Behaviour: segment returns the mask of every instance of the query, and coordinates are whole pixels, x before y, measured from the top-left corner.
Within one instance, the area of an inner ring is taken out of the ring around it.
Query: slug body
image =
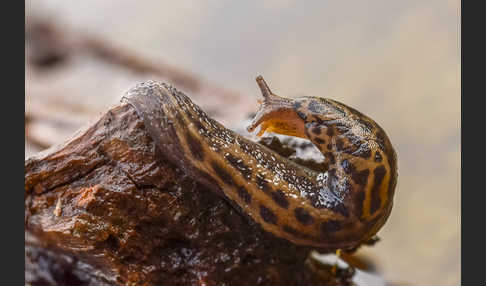
[[[164,151],[164,156],[187,174],[223,196],[243,214],[248,216],[268,232],[297,244],[328,250],[352,249],[371,239],[384,224],[392,209],[394,192],[397,180],[397,165],[395,152],[385,132],[372,119],[341,103],[329,99],[310,97],[292,99],[280,97],[271,92],[262,78],[258,76],[257,81],[263,94],[263,101],[257,114],[247,130],[252,131],[261,126],[259,135],[267,131],[309,139],[322,152],[329,167],[325,172],[308,169],[259,144],[245,138],[210,118],[186,96],[169,85],[147,82],[132,89],[124,99],[135,108],[143,120],[146,128],[159,148]]]

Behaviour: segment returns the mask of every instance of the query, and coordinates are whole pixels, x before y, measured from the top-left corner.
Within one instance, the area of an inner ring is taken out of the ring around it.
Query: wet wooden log
[[[158,149],[146,131],[142,120],[131,106],[123,103],[108,110],[97,122],[79,131],[65,143],[46,150],[25,161],[26,280],[33,285],[322,285],[349,285],[350,273],[340,272],[325,283],[322,279],[322,270],[316,271],[316,262],[308,260],[311,249],[297,246],[264,232],[261,228],[239,213],[221,197],[191,179],[175,166],[163,159],[163,153],[171,151]]]

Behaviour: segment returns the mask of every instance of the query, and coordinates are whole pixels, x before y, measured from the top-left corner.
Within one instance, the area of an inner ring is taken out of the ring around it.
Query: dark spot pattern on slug
[[[244,187],[240,186],[237,187],[237,192],[240,197],[241,198],[248,204],[250,204],[252,198],[248,191]]]
[[[271,187],[267,181],[266,181],[264,176],[260,174],[257,174],[256,177],[256,181],[257,185],[263,192],[268,193],[270,192],[272,188]]]
[[[345,147],[344,146],[344,141],[341,139],[337,139],[336,142],[336,150],[339,151],[343,151]]]
[[[244,162],[243,164],[243,160],[238,158],[234,156],[230,153],[226,153],[228,154],[225,154],[225,157],[231,165],[241,173],[243,177],[249,180],[251,178],[252,172],[249,168]]]
[[[271,193],[271,196],[274,201],[281,207],[285,209],[287,209],[289,205],[289,202],[287,201],[285,193],[281,190],[279,189],[274,192]]]
[[[338,231],[341,229],[341,224],[339,221],[335,220],[330,220],[323,222],[321,225],[321,229],[324,235]]]
[[[315,123],[316,121],[318,125],[323,125],[324,123],[324,121],[318,116],[313,116],[313,117],[315,121]]]
[[[352,153],[354,156],[358,156],[363,158],[366,159],[370,158],[371,156],[371,150],[368,144],[363,144],[359,147],[360,148]]]
[[[304,209],[300,207],[299,207],[295,209],[294,212],[296,218],[301,224],[305,225],[309,225],[313,223],[314,222],[314,218]]]
[[[379,165],[374,171],[374,184],[371,193],[370,214],[370,215],[374,213],[380,208],[381,204],[381,200],[379,191],[384,177],[386,173],[386,169],[383,165]]]
[[[313,140],[320,145],[324,145],[326,143],[324,139],[323,141],[323,139],[319,137],[315,137]]]
[[[206,172],[196,168],[194,168],[193,172],[198,176],[207,182],[208,184],[209,185],[216,189],[216,191],[221,193],[222,191],[222,190],[216,180],[210,175]]]
[[[371,151],[368,145],[363,143],[357,136],[355,136],[347,134],[346,136],[346,140],[343,138],[336,140],[336,150],[345,153],[358,157],[362,157],[366,159],[370,157],[371,155]]]
[[[330,208],[330,209],[337,213],[338,213],[345,217],[349,217],[349,213],[347,208],[346,207],[343,203],[339,203]]]
[[[387,154],[388,154],[388,151],[386,147],[386,141],[387,143],[386,137],[387,139],[386,135],[382,129],[380,128],[376,134],[376,142],[383,151]]]
[[[299,231],[292,227],[288,225],[284,225],[282,228],[282,230],[288,233],[297,238],[301,238],[315,240],[315,238],[309,235]]]
[[[294,228],[288,225],[284,225],[282,228],[285,232],[289,233],[297,237],[298,237],[298,236],[300,232]]]
[[[200,141],[189,132],[185,132],[185,138],[191,153],[193,157],[200,161],[203,161],[205,155],[204,150]]]
[[[369,169],[365,169],[361,171],[358,171],[354,170],[354,171],[351,175],[352,178],[355,183],[363,187],[366,185],[368,179],[369,173]]]
[[[334,154],[331,152],[327,152],[324,154],[325,158],[327,158],[329,160],[330,164],[334,164],[336,163]]]
[[[346,174],[350,174],[354,182],[359,185],[363,187],[366,185],[368,179],[369,173],[369,169],[365,169],[361,171],[357,171],[354,165],[350,163],[347,159],[344,159],[341,163],[341,165]]]
[[[218,177],[226,184],[230,186],[234,184],[233,178],[231,176],[225,169],[216,162],[215,161],[211,161],[210,164],[212,168]]]
[[[303,120],[306,120],[307,119],[307,115],[304,113],[300,111],[297,111],[297,115]]]
[[[328,125],[326,132],[327,136],[331,137],[332,136],[334,135],[334,131],[333,127],[329,126]]]
[[[271,210],[266,207],[262,205],[260,205],[260,215],[265,222],[272,224],[276,224],[278,219],[277,218],[277,217]]]
[[[375,154],[374,161],[380,163],[378,162],[382,162],[382,158],[383,160],[381,153],[378,151],[376,151]]]
[[[353,134],[348,132],[350,129],[351,128],[347,125],[341,122],[337,122],[333,124],[334,129],[336,133],[341,134],[346,134],[345,136],[349,138],[351,136],[353,136]]]
[[[354,199],[354,211],[356,216],[361,220],[361,218],[363,214],[363,205],[365,198],[366,194],[365,191],[360,191],[356,193]]]

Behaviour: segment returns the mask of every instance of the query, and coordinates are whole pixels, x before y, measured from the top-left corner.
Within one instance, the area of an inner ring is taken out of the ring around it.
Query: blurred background
[[[25,154],[26,158],[54,144],[62,143],[82,126],[93,121],[109,107],[118,103],[124,92],[141,81],[148,79],[170,82],[185,92],[213,116],[227,126],[236,128],[256,107],[260,94],[253,78],[262,73],[273,92],[285,96],[318,96],[332,98],[354,107],[376,120],[391,138],[399,157],[399,179],[393,211],[387,223],[379,233],[382,240],[374,246],[361,248],[357,255],[371,264],[388,285],[460,285],[461,265],[460,250],[460,146],[461,142],[460,117],[460,0],[400,1],[306,1],[285,0],[279,1],[107,1],[30,1],[26,0],[26,133]]]

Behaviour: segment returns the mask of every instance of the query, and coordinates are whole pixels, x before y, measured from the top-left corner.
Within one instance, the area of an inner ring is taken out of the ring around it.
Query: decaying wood
[[[25,180],[26,278],[27,282],[52,285],[340,285],[349,285],[349,273],[340,273],[325,284],[315,262],[308,259],[310,249],[297,246],[272,236],[240,214],[220,197],[189,178],[176,167],[163,160],[165,150],[158,150],[145,129],[142,121],[130,105],[120,104],[107,111],[96,123],[81,130],[65,143],[51,148],[25,161]]]

